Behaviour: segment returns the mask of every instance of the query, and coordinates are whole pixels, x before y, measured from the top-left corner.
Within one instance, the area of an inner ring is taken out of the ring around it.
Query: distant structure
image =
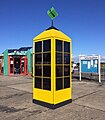
[[[0,73],[6,76],[9,75],[13,75],[17,74],[22,75],[26,75],[31,74],[32,70],[32,53],[31,51],[32,47],[22,47],[18,49],[7,49],[2,53],[4,54],[0,55]]]

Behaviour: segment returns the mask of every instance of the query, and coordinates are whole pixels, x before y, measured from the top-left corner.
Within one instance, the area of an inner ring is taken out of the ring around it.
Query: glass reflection
[[[70,76],[70,66],[64,66],[64,76]]]
[[[64,89],[63,88],[63,78],[60,78],[56,79],[56,90]]]
[[[41,64],[42,60],[42,54],[35,54],[35,64]]]
[[[51,51],[51,40],[46,40],[44,41],[43,42],[43,50],[44,52],[49,51]]]
[[[35,77],[35,88],[40,88],[41,89],[42,88],[41,83],[42,85],[42,79],[40,78]]]
[[[68,42],[64,42],[64,52],[70,52],[70,43]]]
[[[43,53],[43,63],[46,64],[50,64],[51,62],[51,53]]]
[[[56,53],[56,64],[62,64],[62,53]]]
[[[35,52],[42,52],[42,42],[41,41],[39,42],[35,42]]]
[[[51,90],[51,79],[43,78],[43,89],[47,90]]]
[[[46,77],[51,77],[51,66],[43,66],[43,76]]]
[[[56,51],[58,51],[62,52],[62,41],[58,40],[56,40]]]
[[[70,54],[64,54],[64,64],[70,64]]]
[[[64,78],[64,88],[70,88],[70,77],[66,77],[68,78]]]
[[[62,70],[62,66],[56,66],[56,76],[58,77],[63,76]]]
[[[42,67],[40,66],[35,66],[35,76],[42,76]]]

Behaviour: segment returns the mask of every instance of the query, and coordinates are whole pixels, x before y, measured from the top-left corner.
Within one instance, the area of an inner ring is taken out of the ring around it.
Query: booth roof
[[[36,41],[34,40],[39,40],[53,37],[61,39],[65,39],[66,41],[66,39],[71,41],[71,39],[65,34],[55,27],[53,26],[50,27],[41,33],[32,40]]]

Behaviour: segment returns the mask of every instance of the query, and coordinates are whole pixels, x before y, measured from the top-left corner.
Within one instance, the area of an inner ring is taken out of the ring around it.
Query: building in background
[[[18,49],[8,49],[4,51],[2,56],[0,58],[4,60],[0,60],[3,61],[2,65],[2,69],[0,69],[0,70],[2,74],[2,71],[5,76],[10,75],[18,74],[21,75],[27,75],[31,74],[32,70],[32,47],[22,47]],[[3,68],[3,72],[2,70]]]

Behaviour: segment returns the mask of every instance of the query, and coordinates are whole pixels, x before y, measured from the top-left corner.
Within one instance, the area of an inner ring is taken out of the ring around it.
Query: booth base
[[[66,101],[53,105],[55,104],[52,104],[40,101],[33,99],[33,103],[44,106],[45,107],[47,107],[51,109],[55,109],[63,106],[67,104],[72,103],[72,99],[70,99]]]

